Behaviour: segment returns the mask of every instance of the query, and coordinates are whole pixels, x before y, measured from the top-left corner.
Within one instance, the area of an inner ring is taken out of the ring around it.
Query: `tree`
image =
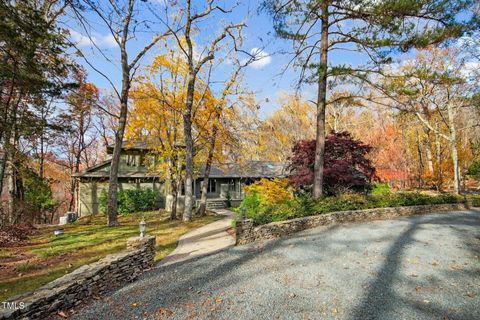
[[[67,79],[72,66],[65,54],[69,47],[64,36],[64,30],[58,27],[58,20],[64,13],[65,5],[62,1],[50,0],[43,1],[4,1],[0,3],[0,144],[2,151],[0,155],[0,192],[3,191],[5,177],[7,172],[8,181],[9,217],[3,220],[17,221],[15,212],[18,202],[24,200],[24,193],[23,182],[20,169],[32,164],[27,162],[26,150],[21,150],[21,142],[34,140],[42,136],[49,125],[46,111],[51,101],[61,97],[72,85]]]
[[[178,147],[183,138],[182,114],[185,107],[184,102],[186,91],[186,63],[174,49],[167,54],[161,54],[156,56],[152,64],[146,67],[143,75],[137,78],[137,83],[132,92],[134,106],[129,115],[130,121],[127,130],[127,137],[134,141],[142,141],[151,147],[153,159],[148,163],[149,171],[166,180],[166,193],[172,196],[170,219],[177,219],[177,200],[181,190],[184,163],[183,158],[184,149]],[[196,106],[200,105],[198,92],[195,96]]]
[[[131,88],[133,77],[138,67],[140,61],[155,44],[166,36],[170,32],[161,32],[154,35],[152,40],[147,44],[140,47],[139,51],[130,59],[127,50],[127,44],[134,40],[137,33],[142,31],[143,27],[148,30],[150,28],[146,20],[141,17],[138,10],[138,6],[143,1],[137,0],[111,1],[107,2],[88,0],[83,0],[79,2],[98,16],[113,38],[116,44],[120,55],[121,81],[120,89],[116,86],[112,77],[108,76],[100,70],[82,54],[87,64],[105,78],[110,83],[119,103],[120,108],[118,118],[114,139],[114,144],[110,168],[109,181],[107,214],[108,218],[108,226],[115,226],[119,225],[117,215],[118,172],[123,140],[127,121],[129,93]],[[89,23],[80,10],[84,9],[80,6],[73,6],[74,11],[79,19],[81,25],[85,27]],[[94,40],[90,35],[87,28],[85,28],[86,33],[88,34],[91,42],[97,48]]]
[[[172,23],[165,22],[173,36],[175,42],[187,63],[188,67],[188,71],[186,85],[185,108],[182,115],[185,144],[186,147],[185,152],[186,163],[185,178],[185,207],[183,215],[183,221],[190,221],[192,217],[193,201],[193,188],[194,158],[195,150],[192,130],[194,97],[198,75],[207,64],[212,62],[215,58],[215,54],[221,49],[221,45],[224,39],[228,36],[234,41],[234,47],[237,48],[237,42],[240,38],[240,31],[245,25],[242,23],[232,23],[222,27],[220,32],[211,39],[203,40],[204,50],[199,50],[194,44],[194,36],[196,32],[202,34],[201,29],[201,25],[208,19],[218,19],[218,17],[213,17],[215,13],[225,14],[231,11],[216,4],[214,0],[210,0],[206,1],[206,6],[200,10],[194,6],[193,0],[186,0],[181,5],[185,5],[185,9],[179,10],[179,17]],[[173,29],[177,24],[183,26],[177,31]]]
[[[275,111],[260,124],[257,129],[257,133],[261,139],[260,143],[262,150],[262,154],[261,159],[284,162],[288,160],[292,149],[297,141],[311,139],[315,137],[315,127],[313,119],[315,118],[315,110],[310,103],[297,96],[284,94],[279,97],[280,108]]]
[[[72,175],[79,172],[82,164],[86,166],[90,166],[94,164],[90,156],[89,150],[96,147],[96,138],[93,134],[94,110],[98,102],[99,96],[99,89],[94,85],[86,81],[87,76],[84,70],[80,68],[75,74],[75,79],[78,84],[78,88],[69,93],[66,99],[69,107],[60,116],[60,122],[63,126],[64,130],[63,134],[58,139],[61,149],[66,160],[66,164],[70,174],[69,203],[68,208],[69,211],[73,210],[75,203],[75,193],[78,187],[78,181]]]
[[[369,188],[373,179],[375,178],[375,169],[367,155],[371,151],[372,147],[352,138],[348,132],[341,132],[339,133],[331,133],[326,137],[325,150],[325,166],[324,183],[323,187],[327,194],[336,194],[350,189],[357,190],[365,190]],[[288,168],[291,174],[290,180],[293,185],[298,188],[311,189],[314,182],[314,169],[316,140],[304,140],[298,142],[293,148]]]
[[[152,64],[145,68],[145,73],[137,78],[137,84],[132,91],[134,106],[129,115],[130,119],[127,132],[127,137],[132,140],[145,142],[153,151],[154,160],[149,165],[150,171],[161,177],[167,181],[166,188],[167,193],[172,195],[171,212],[171,219],[176,219],[176,204],[182,188],[182,179],[185,173],[185,151],[180,144],[184,140],[183,115],[185,108],[185,97],[187,93],[188,65],[182,55],[174,47],[169,53],[157,55]],[[202,78],[198,76],[193,98],[192,121],[193,132],[192,137],[195,147],[195,155],[201,153],[210,155],[211,138],[213,134],[216,138],[222,128],[217,118],[220,106],[218,101],[213,95],[208,85]]]
[[[476,3],[472,0],[450,1],[428,0],[422,2],[390,0],[381,1],[371,0],[353,0],[349,1],[337,0],[264,0],[263,6],[272,16],[275,30],[278,36],[293,41],[295,49],[293,62],[301,68],[300,82],[317,83],[316,118],[316,139],[313,194],[316,199],[322,195],[325,155],[325,113],[327,102],[328,78],[334,79],[333,85],[343,81],[364,80],[372,73],[380,71],[378,66],[390,62],[392,53],[400,51],[406,52],[411,48],[419,48],[431,44],[440,43],[452,37],[457,37],[470,30],[474,30],[478,27],[475,15],[468,21],[457,19],[458,14],[468,12]],[[364,66],[354,66],[347,64],[329,65],[329,54],[337,50],[345,50],[360,53],[362,59],[367,61]]]
[[[209,179],[210,174],[218,139],[223,132],[223,136],[228,138],[223,140],[224,144],[228,144],[228,141],[232,140],[231,128],[227,130],[227,126],[223,122],[228,118],[228,114],[232,117],[237,116],[234,112],[233,103],[228,100],[231,95],[239,94],[238,90],[239,80],[242,70],[257,59],[254,55],[245,61],[240,62],[236,58],[234,65],[233,71],[221,91],[220,97],[216,98],[212,96],[213,106],[213,118],[208,120],[211,126],[207,138],[207,154],[205,163],[205,167],[202,186],[200,203],[197,212],[198,216],[204,216],[206,213],[207,198]]]
[[[465,130],[480,126],[480,119],[473,114],[476,104],[474,97],[478,92],[478,78],[469,78],[466,73],[465,60],[461,58],[460,53],[453,48],[447,49],[429,48],[431,49],[419,52],[414,60],[407,62],[393,78],[387,78],[384,90],[389,98],[393,99],[396,108],[414,115],[425,129],[447,142],[449,146],[453,172],[453,187],[455,193],[459,193],[461,187],[460,180],[461,174],[459,160],[459,133]],[[464,117],[465,113],[470,116]]]

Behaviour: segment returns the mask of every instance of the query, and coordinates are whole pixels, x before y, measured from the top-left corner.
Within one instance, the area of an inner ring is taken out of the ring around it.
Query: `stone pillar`
[[[471,210],[469,209],[473,208],[473,203],[472,199],[468,198],[465,194],[464,196],[464,203],[463,203],[465,207],[466,210]]]
[[[249,243],[253,241],[254,241],[254,223],[252,219],[247,219],[243,220],[237,220],[236,223],[236,244],[239,245]]]
[[[139,253],[139,258],[144,260],[142,264],[145,267],[150,267],[154,265],[155,254],[156,252],[155,248],[156,242],[156,237],[151,235],[149,237],[148,235],[142,238],[140,237],[135,237],[127,239],[127,250],[133,251],[138,249]]]

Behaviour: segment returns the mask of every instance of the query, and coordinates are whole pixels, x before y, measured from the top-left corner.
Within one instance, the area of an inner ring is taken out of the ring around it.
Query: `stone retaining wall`
[[[100,295],[124,283],[132,281],[136,278],[147,268],[153,266],[155,254],[155,236],[147,236],[143,238],[138,237],[127,239],[127,250],[120,253],[109,255],[95,263],[83,266],[70,273],[43,286],[33,292],[14,297],[2,305],[4,309],[0,311],[0,319],[44,319],[61,310],[67,310],[83,302],[88,298]]]
[[[319,226],[350,222],[362,222],[383,219],[388,219],[398,217],[446,211],[464,210],[470,207],[465,203],[456,203],[454,204],[426,205],[389,208],[380,208],[361,210],[332,212],[327,214],[322,214],[294,219],[285,221],[271,223],[255,227],[252,219],[240,220],[236,221],[236,244],[239,245],[245,244],[259,240],[280,238],[299,231]]]

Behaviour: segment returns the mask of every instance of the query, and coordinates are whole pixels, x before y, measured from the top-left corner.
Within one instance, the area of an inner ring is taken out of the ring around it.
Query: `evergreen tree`
[[[318,87],[317,98],[315,164],[313,190],[313,196],[317,198],[323,195],[323,180],[325,145],[325,115],[328,93],[328,80],[332,78],[332,85],[348,81],[367,80],[371,73],[380,72],[380,66],[392,60],[392,54],[408,51],[413,48],[421,48],[433,44],[438,44],[452,38],[461,36],[467,32],[478,29],[478,18],[473,12],[476,0],[302,0],[264,0],[262,7],[272,16],[276,33],[279,37],[292,40],[294,44],[294,64],[301,68],[300,82],[316,83]],[[363,66],[355,66],[349,63],[334,65],[329,64],[329,56],[340,49],[361,54],[367,60]]]

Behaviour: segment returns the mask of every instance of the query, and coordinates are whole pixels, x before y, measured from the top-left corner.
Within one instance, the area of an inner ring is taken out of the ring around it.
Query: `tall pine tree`
[[[371,74],[379,71],[382,64],[391,62],[393,53],[406,52],[413,48],[422,48],[432,44],[438,44],[452,38],[461,36],[467,32],[478,28],[478,17],[472,13],[476,0],[301,0],[264,0],[263,8],[272,16],[276,33],[279,37],[293,41],[294,49],[294,62],[301,70],[300,82],[314,83],[318,86],[316,106],[316,142],[313,196],[317,198],[322,196],[325,144],[325,113],[328,95],[329,79],[337,80],[331,84],[349,81],[364,80]],[[330,63],[331,54],[341,50],[358,53],[365,62],[362,66],[345,63],[334,65]]]

